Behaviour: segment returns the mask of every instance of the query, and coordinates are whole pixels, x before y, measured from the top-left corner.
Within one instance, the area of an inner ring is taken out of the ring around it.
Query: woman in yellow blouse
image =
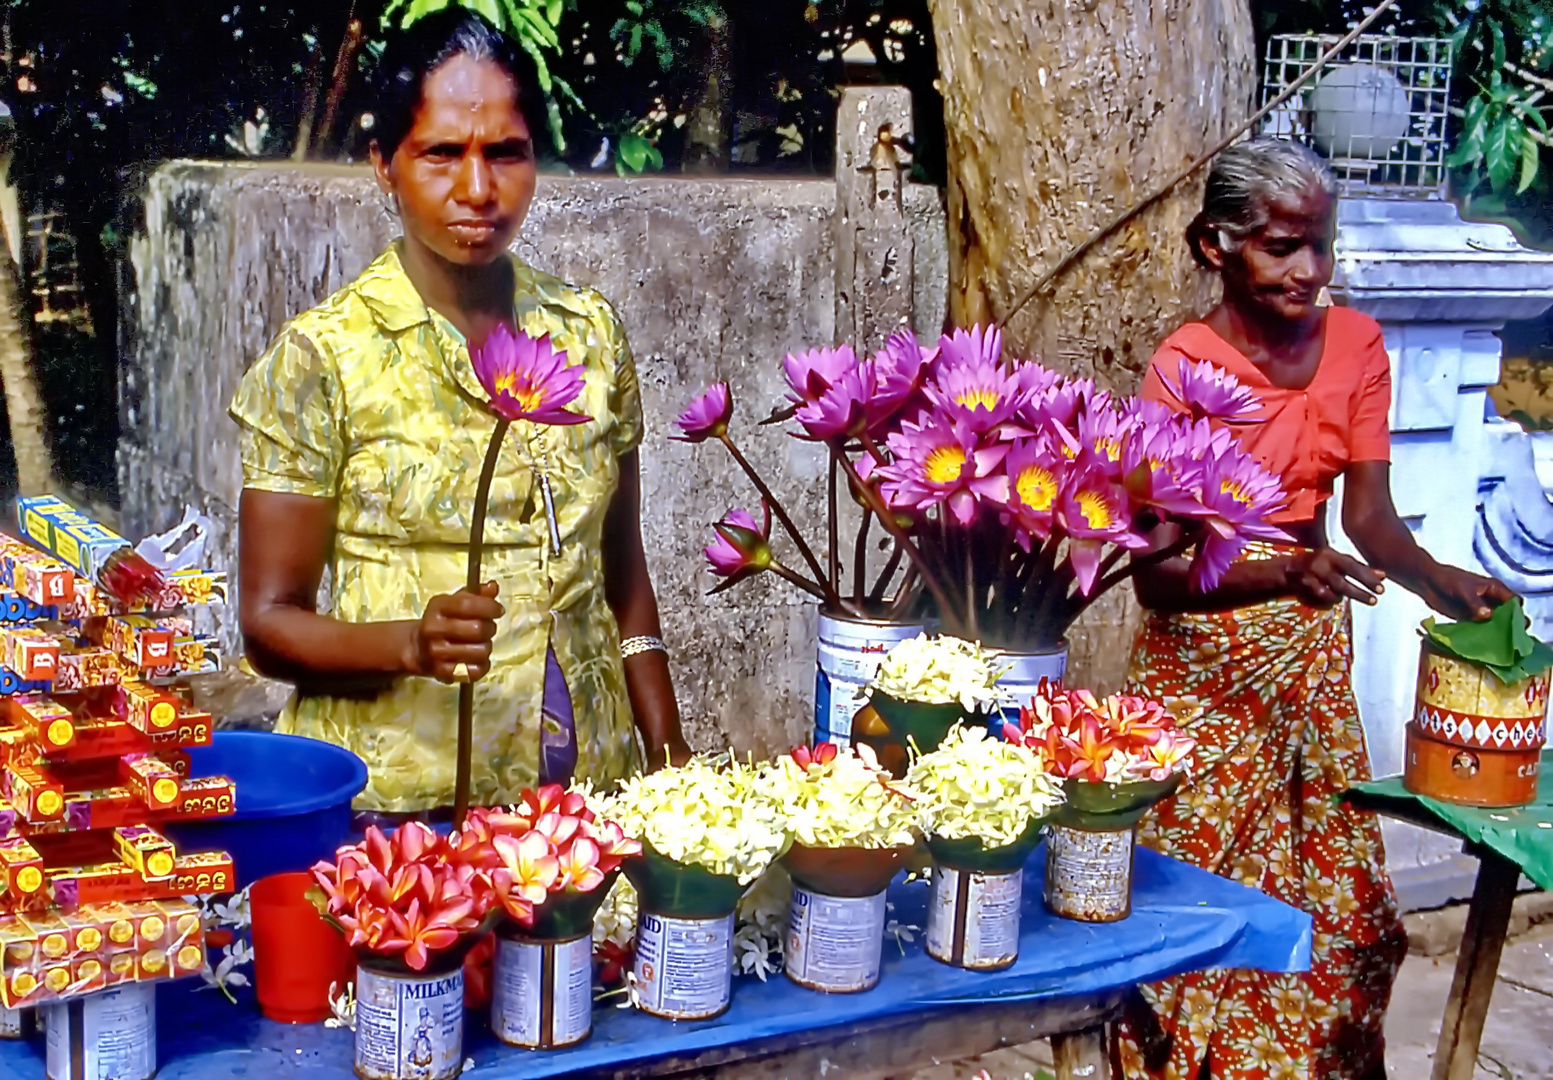
[[[647,765],[687,758],[640,535],[638,459],[642,420],[634,363],[618,318],[603,297],[530,268],[507,252],[536,190],[534,141],[546,131],[526,55],[484,21],[455,8],[421,21],[383,56],[372,158],[379,186],[402,222],[403,234],[353,283],[290,322],[243,379],[230,411],[243,429],[244,488],[240,511],[241,623],[252,666],[297,685],[278,729],[346,746],[366,760],[371,775],[356,808],[378,814],[437,814],[453,802],[458,679],[476,678],[472,804],[504,803],[535,782],[579,777],[606,784]],[[586,424],[516,430],[505,442],[490,496],[483,566],[490,580],[477,594],[462,590],[476,481],[495,423],[467,353],[500,323],[551,341],[586,369],[586,389],[570,408],[591,417]],[[325,567],[330,571],[328,613],[315,602]]]

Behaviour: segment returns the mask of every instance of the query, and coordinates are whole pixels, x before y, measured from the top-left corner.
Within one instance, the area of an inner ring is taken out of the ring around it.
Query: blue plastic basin
[[[226,850],[233,856],[239,889],[270,874],[304,870],[319,860],[327,858],[351,835],[352,799],[364,789],[368,775],[365,763],[350,751],[318,740],[264,732],[216,732],[212,746],[190,749],[191,776],[229,776],[236,785],[236,813],[228,817],[166,825],[166,831],[181,851]]]

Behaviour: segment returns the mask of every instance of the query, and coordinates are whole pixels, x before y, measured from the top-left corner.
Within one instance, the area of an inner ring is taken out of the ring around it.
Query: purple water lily
[[[847,374],[856,370],[860,361],[851,346],[844,344],[833,348],[818,348],[785,356],[783,361],[784,371],[790,390],[790,401],[794,404],[817,402],[821,396]]]
[[[1202,516],[1206,511],[1198,496],[1195,485],[1182,481],[1181,474],[1189,465],[1187,424],[1166,406],[1156,402],[1139,402],[1136,411],[1136,422],[1123,443],[1121,466],[1124,486],[1129,496],[1139,505],[1152,507],[1163,513],[1191,517]]]
[[[482,343],[471,349],[470,358],[476,376],[489,397],[492,410],[507,421],[526,420],[545,425],[568,425],[588,422],[590,417],[565,410],[583,392],[585,365],[567,365],[567,353],[554,349],[548,334],[536,339],[524,334],[516,334],[500,323]]]
[[[793,415],[811,440],[828,443],[855,438],[865,432],[874,379],[871,365],[859,364],[842,373],[816,397],[799,405]]]
[[[1200,591],[1212,590],[1249,541],[1255,539],[1288,542],[1288,535],[1266,519],[1285,505],[1286,497],[1277,478],[1254,460],[1238,444],[1195,464],[1190,481],[1204,509],[1201,519],[1207,527],[1191,567],[1191,585]]]
[[[682,434],[670,439],[691,443],[699,443],[711,438],[720,438],[726,434],[733,409],[733,401],[727,382],[718,382],[710,385],[702,394],[695,398],[677,418],[675,422]]]
[[[714,541],[703,550],[714,575],[728,579],[728,585],[770,567],[772,555],[769,542],[771,520],[769,507],[763,506],[764,522],[758,526],[751,514],[742,509],[731,509],[721,521],[713,525]]]
[[[926,372],[924,353],[913,333],[907,329],[891,336],[881,350],[866,363],[866,379],[871,382],[871,391],[865,404],[868,431],[877,438],[883,438],[887,428],[920,392]]]
[[[1002,506],[1008,499],[1008,476],[998,469],[1007,453],[1007,444],[981,445],[967,423],[951,419],[938,411],[929,411],[914,421],[904,421],[899,432],[890,434],[888,444],[893,460],[878,470],[885,495],[893,506],[919,510],[945,503],[961,525],[972,521],[979,500]]]
[[[1015,538],[1025,552],[1031,550],[1033,541],[1043,541],[1049,536],[1062,476],[1066,463],[1049,438],[1044,436],[1017,440],[1012,444],[1004,463],[1004,470],[1009,480],[1007,518],[1016,530]]]
[[[1001,361],[1002,339],[1001,330],[996,327],[985,327],[979,324],[968,329],[956,328],[952,332],[941,337],[936,351],[935,364],[990,366],[998,367]]]
[[[977,435],[1003,436],[1002,427],[1010,421],[1026,400],[1024,388],[1018,375],[983,357],[961,358],[946,352],[940,362],[933,378],[923,389],[927,398],[951,420],[964,423]]]
[[[1179,362],[1175,383],[1167,377],[1161,380],[1166,391],[1189,413],[1193,420],[1212,419],[1232,424],[1261,423],[1262,402],[1258,396],[1231,374],[1209,361],[1192,362],[1183,356]]]
[[[1126,492],[1113,476],[1110,464],[1086,449],[1064,472],[1056,503],[1056,519],[1069,537],[1069,559],[1081,594],[1088,596],[1094,589],[1106,545],[1111,544],[1135,551],[1148,547],[1148,541],[1134,530],[1130,503]]]

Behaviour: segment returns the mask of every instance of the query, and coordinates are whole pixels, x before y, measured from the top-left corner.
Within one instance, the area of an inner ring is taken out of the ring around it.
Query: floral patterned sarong
[[[1227,969],[1196,972],[1142,988],[1159,1025],[1119,1024],[1118,1057],[1124,1075],[1135,1080],[1198,1080],[1205,1058],[1215,1080],[1355,1080],[1381,1060],[1383,1014],[1407,944],[1384,863],[1380,826],[1373,815],[1338,803],[1335,797],[1371,773],[1351,681],[1352,648],[1348,608],[1316,611],[1291,600],[1207,615],[1150,616],[1134,652],[1128,690],[1160,699],[1198,744],[1192,774],[1175,797],[1157,806],[1140,826],[1140,843],[1255,888],[1312,914],[1314,934],[1312,970],[1298,975]]]

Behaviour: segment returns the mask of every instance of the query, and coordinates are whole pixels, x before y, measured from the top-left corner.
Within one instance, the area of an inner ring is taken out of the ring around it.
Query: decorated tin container
[[[592,1032],[592,938],[589,933],[564,941],[539,940],[504,934],[498,936],[492,991],[491,1026],[497,1038],[511,1045],[531,1049],[561,1048],[583,1042]]]
[[[46,1053],[46,1074],[49,1080],[147,1080],[156,1073],[156,984],[128,984],[47,1008]]]
[[[464,979],[462,967],[438,974],[408,974],[379,970],[364,965],[358,967],[356,987],[356,1016],[353,1065],[355,1073],[364,1080],[451,1080],[463,1071],[462,1043],[464,1002]]]
[[[1049,910],[1060,917],[1087,922],[1113,922],[1129,916],[1135,827],[1130,824],[1126,829],[1105,831],[1076,828],[1054,822],[1047,826],[1044,900]]]
[[[846,745],[851,741],[854,717],[867,701],[867,686],[877,674],[884,657],[896,644],[915,637],[926,629],[923,623],[897,623],[836,617],[821,612],[819,616],[815,706],[816,742],[825,741]]]
[[[885,891],[861,898],[828,896],[794,884],[789,914],[789,926],[784,955],[784,971],[799,986],[828,993],[854,993],[871,989],[879,980],[883,937],[887,906]]]
[[[35,1014],[33,1009],[23,1009],[0,1006],[0,1039],[25,1039],[31,1037]]]
[[[928,954],[943,963],[974,970],[998,970],[1012,965],[1018,958],[1020,919],[1023,896],[1023,871],[988,873],[954,868],[940,864],[934,864],[925,944]]]
[[[1409,791],[1450,803],[1490,807],[1520,806],[1535,799],[1541,751],[1545,743],[1545,724],[1551,671],[1507,685],[1486,668],[1448,656],[1425,641],[1422,645],[1414,715],[1407,728],[1404,784]]]
[[[729,1007],[731,994],[734,914],[711,918],[680,918],[645,912],[640,915],[633,969],[635,999],[638,1007],[646,1013],[672,1020],[696,1020],[717,1017]]]

